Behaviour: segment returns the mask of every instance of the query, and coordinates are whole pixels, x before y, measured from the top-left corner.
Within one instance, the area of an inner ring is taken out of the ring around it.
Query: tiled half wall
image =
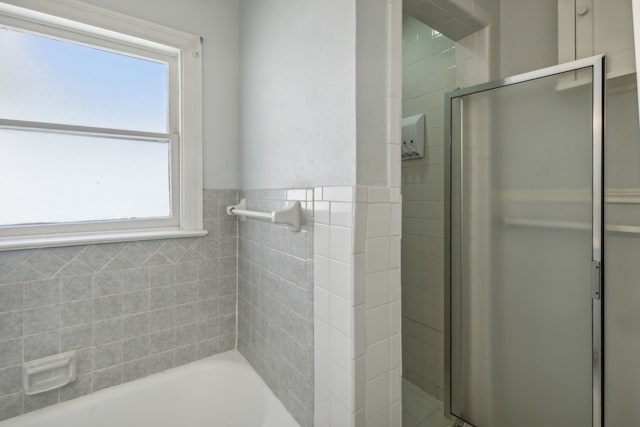
[[[0,419],[4,419],[77,397],[234,348],[236,343],[237,219],[225,215],[225,207],[237,201],[237,191],[205,190],[204,212],[207,237],[105,244],[0,252]],[[78,350],[78,379],[67,387],[27,397],[22,392],[22,363],[69,350]]]
[[[359,187],[324,187],[315,189],[314,271],[315,397],[315,426],[401,426],[400,244],[401,226],[401,200],[399,188]]]
[[[313,191],[305,189],[292,190],[252,190],[240,192],[240,198],[247,198],[247,209],[258,211],[272,211],[283,207],[287,201],[300,201],[302,208],[302,230],[298,232],[291,231],[285,225],[276,225],[259,220],[248,219],[238,221],[239,232],[238,307],[238,349],[245,356],[298,422],[303,426],[313,426],[314,361],[313,350]]]
[[[317,189],[248,191],[205,191],[205,225],[209,233],[208,237],[81,246],[0,253],[0,416],[7,418],[234,348],[236,341],[236,288],[238,321],[238,348],[302,426],[367,425],[394,426],[400,424],[400,230],[401,204],[399,188],[375,187],[325,187]],[[73,349],[79,350],[79,380],[59,390],[30,397],[21,395],[20,366],[26,361]],[[302,232],[294,233],[284,227],[250,219],[244,221],[225,215],[225,208],[241,198],[247,198],[249,210],[269,211],[281,207],[286,200],[300,200],[304,214]]]

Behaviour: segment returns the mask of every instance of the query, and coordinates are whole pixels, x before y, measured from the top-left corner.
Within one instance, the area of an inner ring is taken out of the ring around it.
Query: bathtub
[[[231,351],[121,385],[103,390],[66,402],[0,422],[0,427],[220,427],[291,427],[299,425],[239,352]]]

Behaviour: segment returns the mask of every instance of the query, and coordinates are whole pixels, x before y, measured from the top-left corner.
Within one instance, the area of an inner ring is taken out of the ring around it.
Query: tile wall
[[[324,187],[315,189],[314,294],[316,382],[315,387],[315,426],[380,426],[399,425],[401,416],[400,369],[400,220],[401,210],[399,189],[383,187]]]
[[[444,269],[444,234],[444,108],[445,94],[453,90],[456,79],[456,43],[421,22],[405,16],[403,33],[404,41],[403,70],[403,117],[425,113],[426,123],[425,158],[402,161],[402,183],[403,203],[402,236],[403,376],[435,397],[442,399],[444,384]]]
[[[271,211],[281,208],[286,201],[300,200],[303,210],[303,223],[301,232],[292,232],[287,226],[272,224],[261,220],[249,219],[239,221],[238,316],[238,348],[270,387],[301,426],[312,426],[314,405],[313,300],[313,191],[305,189],[289,190],[252,190],[240,192],[240,198],[246,198],[248,210]]]
[[[8,418],[167,369],[234,348],[236,343],[237,219],[225,216],[225,206],[237,202],[237,191],[205,190],[205,227],[209,233],[206,237],[118,243],[0,252],[0,419]],[[57,390],[31,396],[22,394],[22,363],[28,361],[76,349],[78,360],[78,378],[74,383]]]
[[[455,67],[456,75],[455,81],[457,87],[467,87],[487,82],[497,77],[491,77],[490,72],[491,69],[497,69],[497,62],[490,48],[490,27],[486,27],[481,30],[474,33],[456,42],[455,54],[456,68]]]
[[[459,87],[464,87],[488,81],[491,58],[489,52],[489,29],[486,28],[455,42],[410,16],[405,16],[403,23],[403,117],[424,113],[426,122],[425,158],[402,161],[403,227],[402,232],[403,376],[433,396],[442,399],[444,392],[444,219],[444,110],[445,94]]]

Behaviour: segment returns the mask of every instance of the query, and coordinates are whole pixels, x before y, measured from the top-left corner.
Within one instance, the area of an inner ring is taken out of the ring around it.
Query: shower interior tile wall
[[[271,224],[260,220],[248,219],[239,221],[238,274],[238,349],[248,360],[299,423],[303,426],[312,426],[314,406],[313,301],[313,191],[309,189],[289,190],[249,190],[240,192],[240,198],[247,198],[247,210],[272,211],[282,207],[287,200],[300,200],[303,210],[302,231],[293,233],[285,226]]]
[[[443,323],[444,315],[443,234],[444,184],[444,95],[454,89],[456,74],[456,44],[424,24],[410,17],[404,19],[403,92],[403,117],[425,112],[426,126],[425,157],[421,159],[402,161],[403,218],[402,223],[402,314],[403,376],[434,396],[442,399],[444,383]]]
[[[402,161],[402,225],[402,318],[403,376],[435,397],[442,399],[444,383],[444,234],[444,95],[458,87],[465,87],[488,81],[492,58],[489,47],[489,31],[488,27],[455,42],[410,16],[405,16],[403,23],[403,117],[424,113],[426,120],[425,157],[421,159]]]
[[[236,343],[237,219],[225,216],[225,206],[237,202],[237,191],[205,190],[205,226],[209,234],[200,238],[159,240],[0,252],[0,419],[4,419],[86,394],[234,348]],[[69,350],[78,350],[77,381],[62,388],[31,396],[22,394],[22,363]]]

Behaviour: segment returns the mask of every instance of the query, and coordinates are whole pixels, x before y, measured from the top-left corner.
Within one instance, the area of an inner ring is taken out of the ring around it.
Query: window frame
[[[71,0],[4,0],[0,5],[0,27],[13,28],[119,53],[165,62],[169,69],[168,118],[167,133],[148,132],[18,120],[0,119],[0,126],[10,129],[27,129],[33,131],[50,131],[74,134],[145,140],[167,140],[170,145],[171,206],[172,216],[168,218],[96,221],[50,224],[35,224],[0,227],[0,250],[177,237],[206,236],[203,226],[202,101],[202,42],[201,37],[83,3]]]

